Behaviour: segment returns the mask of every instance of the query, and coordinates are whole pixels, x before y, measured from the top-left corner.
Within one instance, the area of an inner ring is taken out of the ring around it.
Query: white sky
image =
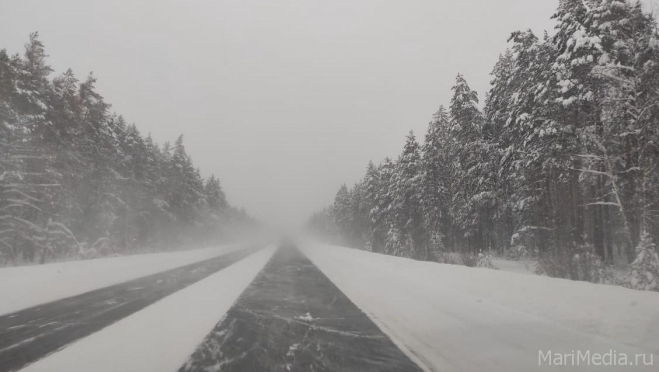
[[[90,70],[99,79],[97,87],[116,112],[162,143],[184,133],[186,147],[204,175],[218,175],[232,205],[243,206],[254,216],[279,227],[297,227],[313,212],[330,203],[341,183],[353,184],[363,175],[368,161],[398,156],[410,128],[422,139],[431,116],[440,103],[448,106],[455,75],[461,71],[482,99],[490,81],[489,74],[511,31],[531,28],[538,34],[554,26],[550,18],[559,0],[328,0],[238,0],[234,1],[166,0],[99,1],[95,0],[0,0],[0,48],[22,53],[30,31],[39,31],[50,55],[49,62],[58,75],[70,66],[82,81]]]

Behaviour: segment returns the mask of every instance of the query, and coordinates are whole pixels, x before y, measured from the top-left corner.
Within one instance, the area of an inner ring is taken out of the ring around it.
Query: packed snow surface
[[[497,258],[493,258],[492,261],[493,266],[501,270],[525,274],[531,274],[535,275],[534,272],[535,266],[535,262],[530,260],[526,260],[514,261]]]
[[[516,371],[551,370],[557,366],[539,365],[539,353],[581,353],[603,354],[613,350],[618,355],[625,353],[631,358],[644,353],[648,362],[653,357],[654,366],[608,367],[580,364],[559,367],[561,371],[584,370],[656,370],[659,360],[659,294],[616,287],[496,270],[423,262],[340,247],[309,243],[304,246],[304,252],[352,301],[364,311],[409,355],[429,371]]]
[[[223,246],[201,249],[163,253],[144,254],[79,261],[73,261],[34,266],[0,268],[0,315],[94,290],[163,271],[208,259],[238,249],[237,245]]]
[[[157,372],[178,370],[208,334],[221,319],[270,258],[275,250],[274,246],[264,249],[198,282],[175,293],[138,312],[55,353],[31,365],[20,371],[27,372]]]

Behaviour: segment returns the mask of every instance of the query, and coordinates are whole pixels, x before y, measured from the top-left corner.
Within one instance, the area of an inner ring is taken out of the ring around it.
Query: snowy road
[[[420,368],[398,349],[394,343],[296,248],[289,246],[282,246],[213,331],[178,372],[215,371],[237,372],[246,371],[295,371],[422,372]]]
[[[604,353],[610,350],[632,357],[639,353],[659,364],[659,296],[655,293],[500,271],[423,262],[333,246],[305,243],[300,248],[271,246],[254,253],[239,250],[218,257],[28,309],[0,317],[0,371],[16,370],[25,365],[24,372],[205,371],[438,371],[620,371],[656,371],[657,365],[645,366],[539,365],[539,351]]]
[[[217,257],[130,281],[41,305],[6,315],[0,317],[0,371],[14,371],[59,349],[76,340],[89,335],[117,321],[138,311],[175,292],[205,278],[250,255],[257,248],[250,248],[233,252]]]

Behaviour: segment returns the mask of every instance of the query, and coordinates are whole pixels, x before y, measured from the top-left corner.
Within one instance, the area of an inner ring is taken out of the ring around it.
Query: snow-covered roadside
[[[515,261],[498,258],[493,258],[492,263],[496,268],[505,271],[526,274],[534,274],[535,265],[535,261],[529,260],[525,260]]]
[[[654,367],[636,366],[633,370],[655,370],[659,359],[659,294],[629,290],[624,288],[485,269],[423,262],[344,248],[309,243],[303,251],[352,301],[373,318],[382,329],[426,364],[433,371],[523,371],[538,370],[539,351],[605,353],[612,349],[619,353],[654,353]],[[583,365],[577,367],[561,367],[561,371],[593,369]],[[607,370],[620,370],[617,366]]]
[[[502,258],[493,258],[492,263],[494,267],[500,270],[517,273],[535,275],[539,275],[535,273],[537,261],[527,259],[515,261]],[[612,272],[619,282],[623,283],[626,282],[630,271],[629,265],[623,264],[618,264],[612,267]]]
[[[0,315],[6,314],[26,308],[105,287],[177,267],[211,258],[238,249],[238,244],[208,248],[174,252],[146,254],[78,261],[73,261],[35,266],[12,267],[0,269]]]
[[[140,311],[21,370],[27,372],[107,372],[157,372],[178,370],[206,336],[221,319],[244,290],[269,260],[276,248],[271,246],[256,253]]]

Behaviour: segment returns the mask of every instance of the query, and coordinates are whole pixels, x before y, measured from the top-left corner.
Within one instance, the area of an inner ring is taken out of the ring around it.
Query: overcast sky
[[[70,66],[81,80],[92,70],[98,79],[98,88],[116,112],[162,143],[184,133],[186,147],[204,175],[218,175],[231,203],[245,208],[256,217],[279,226],[294,227],[303,223],[311,213],[330,203],[341,183],[353,184],[363,175],[368,161],[397,156],[410,129],[422,140],[429,119],[440,104],[448,105],[455,75],[462,72],[482,99],[490,81],[489,74],[511,31],[530,28],[539,33],[554,26],[550,18],[559,0],[325,0],[239,0],[235,1],[157,0],[100,1],[84,0],[0,0],[0,48],[22,53],[30,31],[39,31],[50,55],[49,62],[58,75]]]

